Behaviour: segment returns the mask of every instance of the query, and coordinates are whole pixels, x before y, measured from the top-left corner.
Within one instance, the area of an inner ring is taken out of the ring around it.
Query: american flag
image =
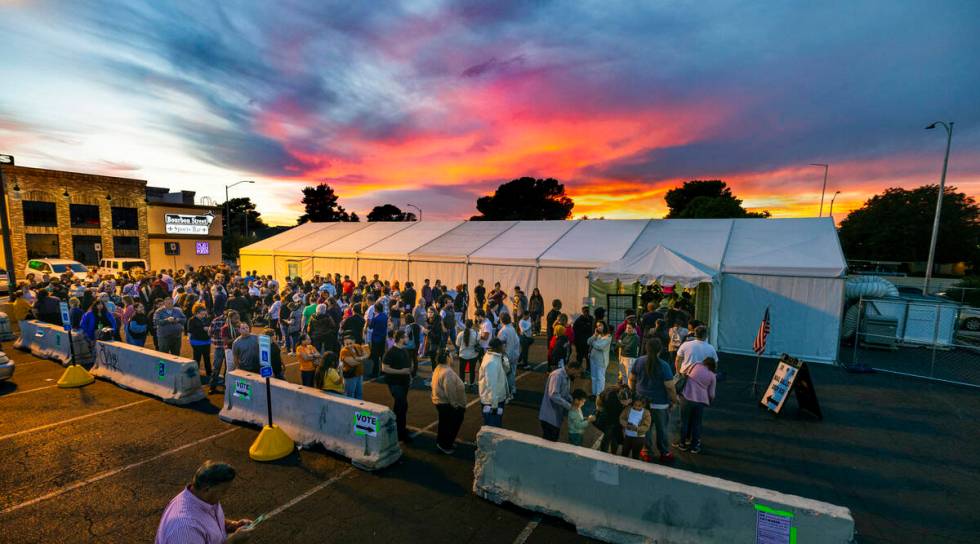
[[[765,350],[768,337],[771,331],[769,306],[767,307],[762,321],[758,330],[758,332],[753,344],[753,349],[757,355],[762,355]]]

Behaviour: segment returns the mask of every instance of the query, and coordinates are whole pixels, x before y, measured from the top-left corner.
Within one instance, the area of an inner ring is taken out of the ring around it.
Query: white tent
[[[845,263],[831,219],[801,219],[608,220],[469,222],[461,221],[431,221],[407,223],[308,223],[241,249],[241,267],[278,277],[334,273],[357,277],[376,274],[387,279],[421,283],[425,278],[451,285],[466,283],[472,288],[480,278],[489,286],[498,281],[509,293],[516,284],[527,290],[539,288],[548,305],[553,298],[561,300],[566,312],[573,315],[589,292],[589,276],[634,281],[710,285],[709,331],[720,351],[749,354],[765,307],[771,308],[772,326],[767,355],[778,355],[784,351],[811,361],[830,362],[836,360]],[[604,298],[595,303],[605,307]]]

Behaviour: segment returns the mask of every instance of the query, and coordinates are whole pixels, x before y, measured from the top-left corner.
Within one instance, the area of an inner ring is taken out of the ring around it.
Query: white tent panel
[[[461,221],[427,221],[416,223],[410,228],[395,233],[368,247],[364,248],[357,253],[363,258],[397,259],[407,260],[411,252],[428,243],[457,227],[464,223]]]
[[[370,279],[376,273],[383,282],[385,280],[393,282],[397,280],[402,284],[408,280],[408,262],[403,260],[362,259],[362,258],[357,260],[358,276],[366,276]]]
[[[517,221],[471,221],[458,226],[419,248],[411,252],[411,260],[450,261],[465,262],[467,256],[493,240],[501,234],[516,225]]]
[[[278,279],[292,278],[298,276],[304,280],[312,278],[314,274],[314,263],[312,257],[292,256],[284,256],[278,255],[274,257],[275,265],[275,277]]]
[[[489,293],[495,282],[499,282],[502,288],[508,295],[512,295],[514,286],[520,286],[523,291],[530,293],[535,284],[535,266],[516,266],[485,264],[470,264],[468,272],[469,284],[471,289],[477,285],[479,279],[483,279]]]
[[[418,222],[375,222],[373,223],[361,223],[366,226],[348,235],[321,246],[314,250],[313,254],[317,256],[332,257],[352,257],[355,253],[380,241],[396,233],[414,226]]]
[[[298,239],[285,244],[278,248],[275,253],[278,255],[287,255],[301,257],[307,257],[312,255],[315,249],[319,247],[346,237],[369,226],[369,224],[363,223],[356,223],[342,222],[340,223],[323,223],[334,226],[330,228],[309,233]]]
[[[694,287],[701,283],[712,282],[715,276],[710,270],[663,246],[659,245],[649,252],[615,261],[590,272],[590,278],[610,282],[617,280],[627,283],[639,283],[645,285],[655,282],[668,286],[679,284],[685,287]]]
[[[629,258],[643,254],[661,245],[701,265],[712,272],[720,271],[732,223],[732,219],[700,219],[696,220],[670,219],[668,220],[651,220],[624,257]]]
[[[437,278],[445,285],[455,286],[467,282],[466,274],[467,270],[465,263],[455,262],[443,262],[417,261],[413,260],[408,263],[408,279],[414,283],[417,291],[421,288],[425,279],[430,279],[430,284],[434,284]],[[470,286],[471,291],[475,284],[475,280]]]
[[[784,353],[809,361],[832,362],[836,360],[839,341],[839,323],[843,300],[844,280],[834,278],[810,278],[737,274],[724,274],[721,285],[720,316],[718,322],[717,341],[719,350],[732,353],[753,354],[752,347],[766,308],[770,306],[771,330],[765,356],[777,357]]]
[[[493,264],[498,263],[536,265],[537,259],[571,229],[575,228],[581,221],[522,221],[512,228],[504,232],[490,242],[470,255],[470,262]]]
[[[334,223],[318,223],[308,222],[283,232],[241,248],[240,254],[270,254],[284,245],[304,237],[331,227]]]
[[[242,270],[256,271],[261,275],[275,275],[274,256],[270,255],[254,255],[242,254],[240,257],[240,265]]]
[[[313,257],[313,266],[314,272],[324,276],[328,274],[340,274],[342,277],[346,275],[356,281],[359,277],[356,272],[356,263],[354,258],[335,258]]]
[[[537,285],[545,302],[545,311],[550,310],[552,300],[557,299],[562,300],[562,306],[569,315],[578,312],[582,306],[583,299],[589,295],[589,284],[586,270],[579,268],[540,268],[538,272],[538,278]],[[605,299],[596,301],[596,305],[606,307]]]
[[[582,221],[569,231],[539,257],[540,266],[590,268],[617,260],[624,256],[650,221],[651,220],[590,220]]]
[[[842,277],[847,269],[832,219],[799,218],[795,219],[741,219],[734,222],[731,238],[722,271],[736,273],[795,276]]]

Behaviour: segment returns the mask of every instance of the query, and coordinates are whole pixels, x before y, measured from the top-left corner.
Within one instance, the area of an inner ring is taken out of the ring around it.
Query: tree
[[[472,216],[470,220],[563,220],[571,217],[574,202],[566,195],[564,185],[552,178],[540,179],[523,177],[500,185],[493,195],[480,197],[477,201],[476,208],[482,215]]]
[[[417,219],[414,213],[408,212],[404,212],[397,207],[391,204],[387,204],[380,206],[375,206],[367,216],[367,222],[391,222],[416,221]]]
[[[927,261],[938,190],[938,185],[926,185],[914,189],[890,188],[866,201],[862,207],[849,213],[840,223],[839,234],[843,250],[848,259],[921,262]],[[963,261],[974,264],[980,261],[980,207],[974,199],[956,191],[956,187],[945,187],[935,259],[935,263],[951,263]]]
[[[297,223],[300,224],[311,221],[322,222],[350,221],[355,222],[360,221],[356,214],[347,212],[338,202],[338,197],[330,186],[325,183],[314,186],[307,186],[302,189],[303,197],[301,201],[305,208],[305,213],[298,218]]]
[[[684,183],[681,187],[677,187],[668,191],[664,197],[669,211],[665,218],[762,218],[771,216],[768,211],[758,212],[749,212],[742,207],[742,200],[738,199],[723,180],[692,180]]]
[[[225,229],[222,240],[222,251],[224,258],[233,259],[237,258],[239,249],[243,246],[256,241],[256,233],[267,230],[268,226],[261,217],[254,204],[249,197],[231,199],[225,203],[227,212]],[[247,220],[248,237],[246,240],[246,216]]]

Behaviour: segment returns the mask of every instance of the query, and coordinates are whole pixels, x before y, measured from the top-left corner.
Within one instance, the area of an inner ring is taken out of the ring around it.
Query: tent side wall
[[[755,275],[747,274],[723,274],[722,279],[717,336],[718,351],[740,354],[753,355],[752,346],[766,308],[770,307],[771,331],[764,356],[773,357],[786,353],[810,362],[835,363],[838,354],[840,319],[844,293],[844,280],[840,278],[827,278]]]
[[[242,270],[256,271],[261,275],[275,275],[275,267],[274,262],[275,258],[272,254],[262,255],[258,255],[240,254],[240,265]]]
[[[432,285],[437,278],[445,285],[455,286],[467,282],[466,272],[467,268],[465,262],[455,262],[417,261],[413,259],[408,264],[408,271],[407,278],[414,283],[418,292],[421,288],[425,279],[429,279]],[[476,278],[469,283],[470,293],[476,285]]]
[[[356,274],[356,261],[352,258],[343,258],[313,257],[313,264],[314,274],[318,273],[322,275],[333,274],[339,274],[342,276],[349,276],[356,281],[359,276]]]
[[[574,312],[579,314],[584,298],[590,296],[589,290],[588,269],[576,268],[543,267],[538,270],[537,286],[544,300],[545,312],[550,311],[552,300],[557,299],[561,300],[563,311],[571,316]],[[596,298],[596,306],[606,307],[606,298]]]
[[[520,286],[523,291],[530,293],[535,285],[536,275],[534,266],[506,265],[501,265],[477,263],[470,263],[468,267],[469,285],[475,288],[479,279],[483,279],[488,292],[492,289],[495,282],[499,282],[503,290],[511,297],[514,286]]]
[[[358,273],[358,277],[362,276],[366,276],[370,279],[374,274],[378,274],[380,279],[390,281],[393,283],[397,280],[400,284],[404,284],[408,279],[408,262],[404,260],[361,259],[356,260],[356,266]]]

